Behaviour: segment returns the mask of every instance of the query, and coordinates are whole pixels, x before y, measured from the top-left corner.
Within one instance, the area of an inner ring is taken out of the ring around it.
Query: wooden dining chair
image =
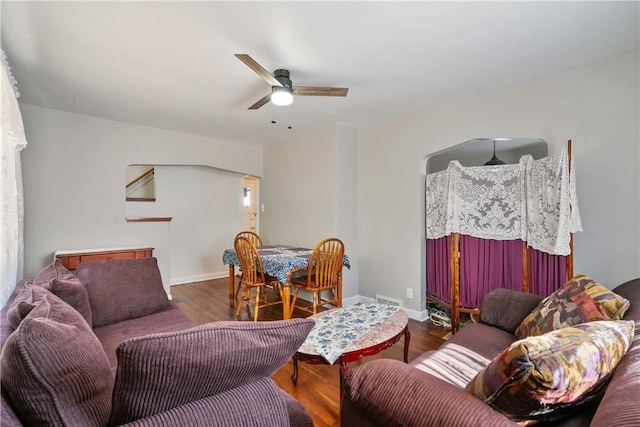
[[[263,244],[262,240],[258,234],[254,232],[250,231],[243,231],[239,233],[235,236],[234,243],[235,245],[235,240],[239,237],[244,237],[250,240],[256,247],[260,247],[264,245]]]
[[[274,301],[270,302],[268,299],[267,286],[271,286],[279,293],[279,282],[277,278],[269,276],[264,274],[262,260],[256,247],[248,238],[240,236],[235,239],[234,245],[240,264],[242,270],[242,274],[240,282],[240,288],[241,292],[236,313],[239,314],[245,302],[248,303],[254,300],[254,321],[257,321],[259,309],[272,305],[283,304],[277,293]]]
[[[254,232],[250,231],[242,231],[235,236],[234,241],[234,249],[236,241],[239,237],[244,237],[246,238],[257,247],[263,246],[262,240],[258,234]],[[236,301],[240,290],[240,283],[238,283],[238,286],[235,291],[235,295]],[[242,275],[242,270],[240,267],[240,272]]]
[[[292,278],[291,282],[294,287],[293,299],[291,305],[291,315],[296,308],[315,314],[318,306],[322,306],[327,304],[331,304],[337,307],[341,307],[342,303],[342,272],[344,252],[344,244],[340,239],[334,238],[328,238],[317,244],[312,253],[309,259],[309,264],[305,274],[300,277]],[[296,306],[296,302],[301,289],[312,293],[312,308],[304,306]],[[322,294],[323,292],[332,294],[330,299],[323,299]]]

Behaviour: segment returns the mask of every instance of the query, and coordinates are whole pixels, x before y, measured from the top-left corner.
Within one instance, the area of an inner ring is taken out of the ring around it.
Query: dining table
[[[291,278],[295,272],[308,269],[309,259],[314,249],[283,245],[257,246],[258,252],[262,260],[263,268],[265,274],[275,277],[280,281],[281,296],[283,303],[283,319],[289,319],[291,316],[290,310]],[[235,249],[225,249],[222,259],[224,264],[229,266],[229,303],[232,307],[235,302],[235,282],[234,275],[236,266],[241,266]],[[338,279],[338,285],[337,300],[342,304],[342,273],[340,272]],[[343,266],[350,268],[349,257],[345,254],[343,258]]]

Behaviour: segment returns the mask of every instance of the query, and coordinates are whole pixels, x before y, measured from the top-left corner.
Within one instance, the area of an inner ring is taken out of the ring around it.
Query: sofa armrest
[[[123,341],[116,350],[118,362],[112,402],[111,425],[117,425],[141,419],[219,394],[271,376],[290,359],[304,341],[315,322],[311,319],[292,319],[267,322],[245,322],[229,321],[215,322],[183,331],[153,334]]]
[[[501,329],[513,334],[517,328],[525,317],[533,311],[538,305],[542,301],[543,297],[533,294],[502,288],[498,288],[487,293],[484,298],[481,306],[480,319],[481,322]]]
[[[386,359],[378,359],[349,371],[345,377],[344,392],[341,417],[342,425],[399,426],[436,425],[452,427],[489,425],[494,426],[518,426],[480,400],[460,389],[448,383],[399,361]]]
[[[243,426],[268,427],[289,425],[289,418],[283,393],[274,381],[269,378],[261,378],[232,389],[210,396],[124,424],[123,425],[129,427],[160,427],[173,426],[177,427],[192,426],[228,427]]]

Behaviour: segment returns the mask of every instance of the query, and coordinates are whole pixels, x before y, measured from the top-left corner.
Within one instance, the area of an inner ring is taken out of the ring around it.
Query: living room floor
[[[316,427],[340,426],[339,381],[338,366],[321,365],[299,364],[298,386],[293,386],[291,379],[293,369],[292,360],[272,376],[280,387],[300,402],[311,416]],[[198,324],[202,324],[214,321],[235,320],[252,321],[252,315],[245,306],[239,316],[235,316],[235,308],[228,305],[228,278],[211,280],[181,285],[171,286],[172,299],[190,317]],[[430,321],[420,322],[409,319],[409,328],[411,335],[409,350],[409,361],[426,351],[436,349],[445,341],[441,338],[449,332],[433,325]],[[383,358],[402,360],[403,356],[402,338],[398,343],[376,355],[367,357],[349,364],[348,370],[374,359]],[[260,310],[258,320],[282,320],[282,306],[271,306]],[[292,317],[306,317],[310,314],[296,309]]]

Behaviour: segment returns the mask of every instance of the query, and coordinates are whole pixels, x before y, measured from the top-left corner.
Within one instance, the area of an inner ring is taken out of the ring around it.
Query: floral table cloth
[[[303,268],[307,268],[312,249],[287,246],[260,246],[258,251],[262,259],[263,267],[265,273],[278,279],[281,283],[285,283],[290,272],[295,269]],[[239,266],[240,262],[234,249],[226,249],[223,254],[223,264]],[[350,268],[348,256],[344,255],[343,264],[345,267]]]
[[[384,322],[401,309],[397,307],[381,304],[364,304],[360,303],[332,310],[327,313],[320,313],[312,317],[316,322],[314,327],[301,347],[311,350],[321,355],[332,365],[352,343]]]

